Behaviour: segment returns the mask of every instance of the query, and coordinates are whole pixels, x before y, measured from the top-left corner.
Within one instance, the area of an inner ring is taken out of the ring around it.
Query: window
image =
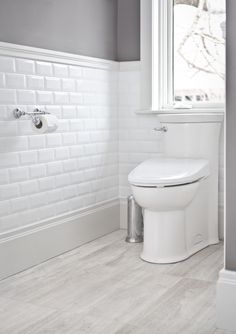
[[[174,0],[173,5],[173,85],[174,102],[178,103],[189,103],[193,104],[204,103],[224,103],[225,95],[225,91],[224,87],[225,81],[225,23],[226,19],[225,10],[225,0]]]
[[[225,99],[225,29],[226,21],[225,0],[141,0],[141,47],[142,109],[155,111],[189,108],[196,109],[223,108]]]

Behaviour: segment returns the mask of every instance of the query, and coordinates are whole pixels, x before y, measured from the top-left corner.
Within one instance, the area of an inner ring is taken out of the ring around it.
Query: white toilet
[[[222,114],[198,114],[190,115],[170,115],[162,116],[161,120],[169,130],[164,134],[165,152],[163,157],[148,160],[141,163],[129,174],[128,179],[136,202],[143,208],[144,226],[144,243],[141,258],[146,261],[154,263],[171,263],[183,260],[210,244],[218,243],[218,158],[220,129],[223,118]]]

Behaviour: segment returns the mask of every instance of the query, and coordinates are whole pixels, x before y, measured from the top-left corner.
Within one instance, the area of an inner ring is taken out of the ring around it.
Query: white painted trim
[[[176,114],[176,115],[184,113],[193,113],[191,114],[198,113],[206,113],[204,112],[211,113],[220,113],[225,112],[225,107],[216,107],[216,108],[205,106],[205,108],[194,108],[196,107],[190,108],[173,108],[153,109],[147,109],[141,110],[143,109],[137,110],[135,112],[136,114],[147,115],[151,115],[170,114]]]
[[[0,279],[10,276],[61,254],[104,235],[119,229],[120,221],[120,207],[119,200],[114,200],[97,205],[81,212],[75,212],[66,217],[57,217],[54,222],[50,221],[46,222],[40,227],[32,227],[26,231],[18,232],[0,240]]]
[[[120,72],[133,71],[140,71],[141,62],[139,61],[123,61],[125,62],[120,62],[119,64],[119,68]]]
[[[9,56],[13,57],[24,58],[40,61],[45,61],[57,63],[61,63],[69,65],[73,65],[87,67],[102,69],[111,70],[117,70],[119,67],[119,63],[115,61],[108,60],[97,58],[84,56],[68,53],[51,50],[33,47],[26,46],[3,42],[0,42],[0,55],[5,56]]]
[[[160,0],[150,0],[152,1],[141,0],[141,29],[140,33],[141,37],[141,86],[141,108],[144,110],[159,110],[168,105],[170,98],[172,86],[172,57],[170,57],[170,48],[172,48],[171,20],[170,20],[172,9],[172,0],[168,0],[164,1]],[[155,43],[155,41],[159,41],[159,43]]]
[[[169,108],[173,110],[173,65],[173,57],[172,53],[173,45],[173,0],[149,0],[151,1],[141,0],[141,29],[140,33],[141,37],[141,108],[141,114],[153,114],[163,112],[169,112]],[[205,110],[216,109],[218,108],[218,104],[210,103],[196,103],[192,105],[192,110],[199,109]],[[223,105],[219,105],[219,109],[223,107]]]
[[[220,273],[217,285],[217,327],[223,330],[225,334],[228,333],[236,333],[236,272],[223,269]]]
[[[172,104],[173,96],[173,63],[172,55],[173,41],[172,30],[173,4],[173,0],[160,1],[152,0],[153,3],[152,8],[152,43],[151,47],[152,59],[152,105],[153,109],[157,108],[162,109]]]
[[[217,114],[225,113],[225,109],[223,108],[202,108],[178,109],[168,108],[170,109],[151,110],[136,110],[135,112],[136,114],[145,115],[160,115],[171,114],[175,115],[184,114],[193,114],[208,113]]]
[[[144,110],[149,110],[153,109],[152,102],[152,56],[151,52],[152,42],[152,4],[153,0],[141,0],[140,5],[141,20],[140,25],[140,39],[141,45],[140,49],[141,67],[141,91],[140,89],[141,109]]]
[[[226,130],[227,118],[227,112],[225,112],[224,121],[224,177],[224,205],[224,241],[225,239],[224,246],[224,265],[226,262],[226,244],[227,240],[226,229],[226,194],[227,190],[226,181],[226,156],[227,138],[226,134],[227,128]]]

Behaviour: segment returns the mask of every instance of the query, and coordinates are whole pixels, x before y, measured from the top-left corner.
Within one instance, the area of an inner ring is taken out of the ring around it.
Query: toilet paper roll
[[[40,122],[37,126],[33,123],[32,122],[32,127],[33,131],[39,134],[46,133],[55,132],[58,127],[58,120],[56,116],[50,114],[46,114],[44,115],[40,115],[36,117],[39,118]]]

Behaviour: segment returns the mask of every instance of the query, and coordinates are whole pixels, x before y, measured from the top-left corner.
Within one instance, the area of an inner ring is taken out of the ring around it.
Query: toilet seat
[[[209,166],[209,161],[202,159],[172,158],[165,158],[161,157],[163,158],[158,158],[147,160],[138,165],[135,169],[131,171],[128,177],[129,183],[136,186],[145,187],[168,187],[173,186],[182,185],[195,182],[201,179],[206,177],[210,175]]]

